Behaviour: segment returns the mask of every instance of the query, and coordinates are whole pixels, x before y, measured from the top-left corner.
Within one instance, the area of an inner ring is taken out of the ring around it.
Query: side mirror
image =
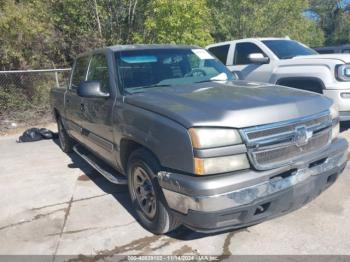
[[[254,64],[264,64],[269,63],[269,58],[264,56],[262,53],[251,53],[253,54],[249,54],[248,59]]]
[[[101,91],[101,85],[100,81],[85,81],[81,83],[78,88],[77,93],[79,96],[89,98],[107,98],[111,95],[108,93],[104,93],[106,92]]]

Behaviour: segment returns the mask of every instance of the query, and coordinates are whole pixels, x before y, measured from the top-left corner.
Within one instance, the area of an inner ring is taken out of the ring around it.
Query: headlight
[[[330,109],[330,112],[332,120],[332,140],[338,136],[340,131],[339,117],[339,113],[337,105],[334,102]]]
[[[350,81],[350,64],[345,64],[341,65],[337,65],[335,69],[335,74],[337,79],[341,81]]]
[[[229,172],[239,170],[246,169],[250,167],[249,162],[245,154],[240,154],[238,155],[226,156],[222,157],[208,158],[194,158],[194,171],[196,175],[207,175],[221,173]]]
[[[233,145],[237,144],[241,144],[242,142],[241,138],[237,130],[232,129],[218,128],[190,128],[189,131],[193,147],[197,149],[211,148],[218,147]]]

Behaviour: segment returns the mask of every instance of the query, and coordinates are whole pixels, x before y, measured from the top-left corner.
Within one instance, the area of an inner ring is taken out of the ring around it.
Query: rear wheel
[[[133,206],[136,211],[137,219],[143,227],[155,234],[164,234],[176,228],[180,225],[179,221],[174,216],[168,208],[162,192],[158,183],[156,174],[160,169],[157,161],[153,155],[148,151],[144,149],[137,149],[130,155],[128,163],[128,182],[130,195]]]
[[[57,118],[58,135],[61,149],[66,153],[68,153],[72,152],[73,144],[74,146],[74,141],[68,134],[63,125],[61,118]]]

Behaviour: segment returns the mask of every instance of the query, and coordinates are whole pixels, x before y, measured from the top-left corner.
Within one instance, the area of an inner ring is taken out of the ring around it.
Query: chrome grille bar
[[[252,163],[256,169],[263,170],[270,169],[290,163],[306,155],[314,152],[328,145],[331,139],[331,132],[332,120],[329,111],[326,111],[319,114],[304,118],[281,122],[276,124],[266,125],[242,129],[241,134],[248,148],[248,155]],[[305,143],[306,144],[298,144],[303,138]],[[297,136],[301,134],[307,137],[303,137],[301,138]]]

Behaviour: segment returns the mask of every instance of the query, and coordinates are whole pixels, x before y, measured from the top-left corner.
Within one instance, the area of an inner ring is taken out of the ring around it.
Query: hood
[[[152,111],[178,122],[187,128],[195,126],[209,126],[241,128],[277,122],[311,115],[327,110],[332,103],[331,100],[320,95],[313,93],[280,86],[239,81],[231,81],[229,82],[213,82],[179,86],[153,88],[141,93],[130,94],[125,97],[126,103]]]
[[[336,60],[340,61],[344,63],[350,63],[350,54],[318,54],[316,55],[298,56],[295,57],[291,59],[293,60],[306,59],[325,59]]]

